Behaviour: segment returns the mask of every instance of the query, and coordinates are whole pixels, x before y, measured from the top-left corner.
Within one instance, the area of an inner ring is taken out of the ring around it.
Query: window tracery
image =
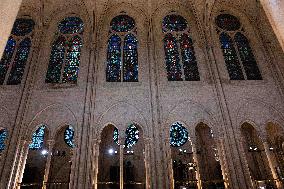
[[[163,33],[165,34],[163,42],[164,42],[165,60],[167,73],[168,81],[199,81],[200,79],[195,53],[193,42],[190,36],[190,30],[187,23],[186,19],[179,15],[173,14],[168,15],[163,19],[162,26]]]
[[[128,126],[125,132],[125,138],[124,147],[129,148],[130,148],[136,144],[138,142],[139,138],[139,130],[135,124],[132,124]],[[113,139],[115,143],[119,145],[119,132],[117,128],[114,128]]]
[[[220,33],[219,38],[225,61],[229,76],[231,80],[263,80],[259,69],[257,65],[256,60],[251,47],[249,41],[245,35],[244,30],[238,18],[232,15],[228,14],[221,14],[217,16],[215,21],[218,28],[216,31]]]
[[[64,136],[64,140],[67,145],[72,148],[75,147],[74,140],[74,131],[73,127],[69,126],[65,129]]]
[[[32,47],[31,37],[35,24],[33,20],[24,18],[20,18],[15,20],[12,30],[11,35],[8,40],[2,57],[0,61],[0,83],[1,85],[5,84],[10,85],[16,85],[20,84],[25,71],[25,66],[29,56],[31,45]]]
[[[170,129],[170,145],[174,147],[178,147],[182,146],[188,141],[189,137],[187,129],[179,122],[177,122],[173,124]]]
[[[127,15],[119,15],[112,19],[110,26],[110,36],[108,42],[107,56],[106,77],[106,82],[138,82],[138,44],[135,20]]]
[[[32,142],[29,146],[29,149],[33,150],[37,150],[42,148],[43,147],[45,132],[46,126],[44,125],[42,125],[33,133],[32,138]]]
[[[49,64],[46,76],[46,83],[67,83],[76,84],[79,72],[81,49],[83,46],[82,35],[84,31],[84,24],[82,20],[78,17],[67,17],[61,21],[58,25],[59,36],[55,40],[52,45],[51,56],[50,54]]]

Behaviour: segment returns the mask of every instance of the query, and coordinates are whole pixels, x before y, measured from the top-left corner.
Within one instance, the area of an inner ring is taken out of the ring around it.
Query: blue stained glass
[[[64,136],[64,140],[67,145],[72,148],[75,147],[74,140],[74,131],[73,127],[69,126],[65,129]]]
[[[177,122],[173,124],[170,129],[170,145],[174,147],[178,147],[182,146],[187,142],[189,138],[187,129],[181,124],[181,123]]]
[[[0,83],[1,85],[4,84],[5,78],[11,61],[15,50],[16,42],[11,36],[8,40],[0,62]]]
[[[58,83],[60,82],[61,72],[62,66],[64,62],[65,49],[66,41],[65,37],[61,36],[60,35],[54,43],[53,42],[48,69],[46,76],[46,82],[49,83]]]
[[[121,63],[122,65],[121,58],[121,38],[117,35],[112,35],[109,40],[108,43],[107,61],[106,76],[106,80],[109,82],[117,82],[121,81]]]
[[[125,133],[125,142],[124,147],[129,148],[130,148],[135,145],[138,141],[139,137],[139,131],[137,127],[133,124],[132,124],[128,126]],[[113,138],[114,142],[119,145],[119,133],[117,128],[114,129]]]
[[[114,142],[119,145],[119,132],[117,128],[114,128],[113,137]]]
[[[182,74],[181,69],[180,60],[177,42],[176,38],[171,34],[167,34],[164,39],[164,44],[165,56],[166,66],[168,78],[169,81],[182,81]]]
[[[181,53],[183,64],[185,79],[187,81],[198,81],[200,80],[199,73],[196,60],[195,53],[192,40],[187,34],[182,34],[180,38],[180,43]]]
[[[44,140],[45,130],[46,126],[44,125],[40,126],[33,134],[32,138],[32,142],[29,146],[29,149],[33,150],[37,150],[42,148],[43,146]]]
[[[180,31],[184,31],[187,27],[188,25],[186,19],[185,20],[182,16],[173,14],[174,15],[169,15],[164,18],[163,21],[162,25],[163,27],[163,32],[169,32],[167,31],[173,32],[173,31],[177,32]]]
[[[139,136],[139,131],[137,127],[133,124],[131,124],[126,130],[125,134],[126,134],[125,144],[126,148],[129,148],[133,146],[138,142]]]
[[[125,37],[124,42],[123,61],[123,81],[132,82],[138,82],[138,53],[137,49],[138,47],[138,42],[135,36],[131,34],[129,34]]]
[[[20,36],[24,36],[30,33],[33,29],[35,25],[35,22],[31,19],[19,18],[21,19],[16,19],[16,20],[13,27],[12,32],[13,35]]]
[[[136,25],[134,19],[131,17],[127,15],[119,15],[112,19],[111,24],[110,23],[112,32],[128,32],[134,29],[135,25]]]
[[[237,45],[241,60],[246,73],[247,79],[250,80],[262,80],[262,77],[259,69],[256,62],[253,52],[251,48],[248,39],[241,33],[239,32],[236,34],[234,39]]]
[[[14,62],[11,69],[7,83],[9,85],[15,85],[20,84],[25,70],[25,66],[29,55],[31,45],[31,41],[29,38],[25,38],[25,39],[21,41],[17,50],[17,52],[15,56]]]
[[[8,133],[6,129],[2,129],[0,132],[0,154],[5,148],[5,141],[7,137]]]
[[[227,31],[233,31],[237,30],[241,27],[241,23],[240,23],[239,19],[232,15],[228,14],[221,14],[219,15],[218,15],[215,21],[217,26]]]
[[[79,72],[80,58],[81,52],[82,42],[81,38],[78,36],[76,36],[72,38],[69,44],[69,47],[67,51],[67,57],[66,55],[65,65],[62,82],[64,83],[68,82],[69,83],[75,83],[77,82],[78,72]]]
[[[225,61],[228,72],[231,80],[244,80],[244,76],[242,72],[241,68],[236,51],[231,38],[228,34],[224,33],[221,33],[219,39],[220,39],[221,47],[222,48]]]
[[[78,17],[67,17],[59,23],[58,27],[59,31],[63,34],[67,34],[82,33],[84,30],[84,24],[82,20]]]

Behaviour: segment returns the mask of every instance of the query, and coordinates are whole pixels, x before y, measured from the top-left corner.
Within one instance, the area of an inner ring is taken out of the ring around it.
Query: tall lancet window
[[[127,15],[119,15],[112,19],[110,26],[107,54],[106,79],[107,82],[138,82],[138,45],[136,24],[134,19]]]
[[[56,34],[55,39],[52,45],[50,58],[49,60],[49,64],[46,76],[46,83],[69,83],[73,84],[77,83],[77,81],[79,70],[80,60],[81,54],[81,50],[83,43],[82,37],[84,29],[84,23],[80,18],[76,17],[67,17],[61,21],[58,25],[58,31]]]
[[[163,20],[162,27],[164,35],[163,43],[164,41],[165,60],[167,73],[168,81],[199,81],[200,79],[195,52],[192,39],[190,36],[190,29],[186,19],[179,15],[172,14],[167,16]]]
[[[11,34],[9,38],[2,57],[0,61],[0,85],[16,85],[20,84],[23,77],[25,71],[25,67],[29,56],[30,50],[32,44],[31,39],[33,32],[32,32],[34,28],[35,24],[33,20],[24,18],[20,18],[15,21]]]
[[[252,49],[250,43],[245,34],[245,31],[243,27],[238,18],[232,15],[228,14],[221,14],[215,19],[217,27],[218,25],[217,31],[219,35],[219,39],[221,44],[221,47],[230,79],[233,80],[263,80],[259,69]]]

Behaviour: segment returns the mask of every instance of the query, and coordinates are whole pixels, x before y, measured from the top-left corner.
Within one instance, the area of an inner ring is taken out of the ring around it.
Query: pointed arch
[[[15,56],[14,62],[11,69],[7,83],[9,85],[15,85],[20,84],[25,70],[26,63],[28,59],[30,51],[30,50],[32,44],[30,38],[25,38],[25,39],[21,41],[17,50],[17,52]]]

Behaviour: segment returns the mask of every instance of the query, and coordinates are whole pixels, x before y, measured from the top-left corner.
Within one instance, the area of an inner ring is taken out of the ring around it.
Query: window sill
[[[142,82],[104,82],[103,87],[106,88],[119,88],[124,87],[122,88],[133,87],[140,87],[142,84]]]

